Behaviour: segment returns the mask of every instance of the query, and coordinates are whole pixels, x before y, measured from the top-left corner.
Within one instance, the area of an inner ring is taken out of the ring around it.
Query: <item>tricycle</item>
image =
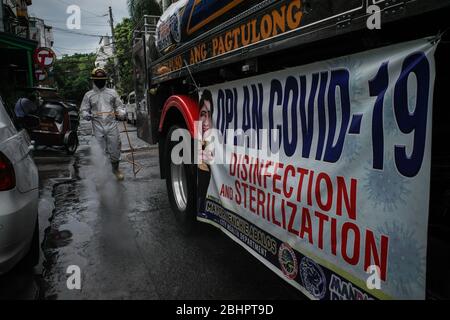
[[[30,135],[31,139],[35,142],[35,146],[43,146],[61,148],[65,149],[68,155],[73,155],[76,151],[79,144],[77,131],[79,122],[71,113],[74,113],[74,108],[60,101],[44,101],[40,106],[38,110],[37,115],[28,117],[26,128]]]

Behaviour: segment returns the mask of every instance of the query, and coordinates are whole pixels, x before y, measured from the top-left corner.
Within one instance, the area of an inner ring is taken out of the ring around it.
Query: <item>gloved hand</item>
[[[117,114],[117,118],[121,121],[125,121],[126,119],[126,111],[124,110],[120,110],[115,114]]]
[[[82,114],[84,120],[89,121],[93,120],[92,119],[92,114],[91,114],[87,112],[83,112],[83,116]]]

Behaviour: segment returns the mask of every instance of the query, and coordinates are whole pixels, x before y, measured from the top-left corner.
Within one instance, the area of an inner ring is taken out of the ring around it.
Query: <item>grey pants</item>
[[[118,163],[121,159],[121,143],[120,134],[117,121],[94,120],[92,123],[93,125],[93,131],[94,135],[98,142],[100,146],[105,152],[111,163]]]

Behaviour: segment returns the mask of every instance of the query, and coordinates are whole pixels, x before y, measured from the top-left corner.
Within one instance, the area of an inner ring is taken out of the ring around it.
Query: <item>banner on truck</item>
[[[438,43],[431,38],[392,46],[205,88],[201,91],[202,157],[198,177],[199,211],[197,219],[217,226],[280,276],[312,299],[424,299],[431,160],[432,111],[435,74],[435,50]]]

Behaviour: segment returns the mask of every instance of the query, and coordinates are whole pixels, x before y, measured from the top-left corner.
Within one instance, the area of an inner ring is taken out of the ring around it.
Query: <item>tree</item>
[[[133,77],[132,52],[133,25],[131,19],[126,18],[115,27],[115,40],[116,54],[118,61],[118,71],[120,75],[121,82],[120,82],[118,90],[121,95],[129,94],[130,92],[134,90]]]
[[[57,85],[60,96],[67,100],[73,100],[81,104],[82,99],[87,91],[91,89],[90,76],[95,64],[96,55],[92,53],[90,54],[75,54],[70,56],[66,55],[56,61],[54,69],[55,80]]]
[[[157,15],[157,16],[161,15],[161,8],[159,4],[154,0],[127,0],[128,8],[131,18],[134,27],[140,24],[144,15]]]

